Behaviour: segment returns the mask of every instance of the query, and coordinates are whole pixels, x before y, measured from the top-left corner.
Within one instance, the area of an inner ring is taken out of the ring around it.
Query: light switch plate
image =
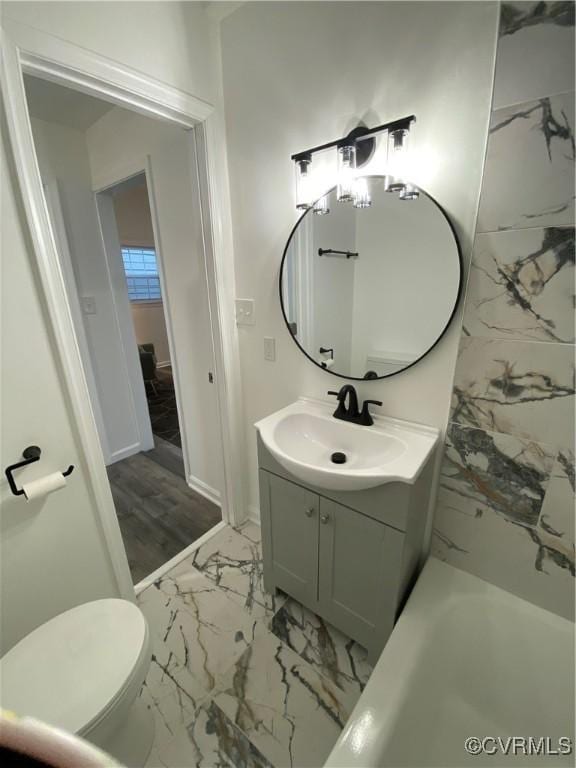
[[[254,299],[236,299],[235,304],[235,312],[237,325],[255,325],[254,312]]]
[[[264,337],[264,356],[265,360],[272,361],[276,361],[275,338],[271,337]]]
[[[96,301],[94,296],[81,296],[81,303],[82,309],[84,314],[89,315],[96,314],[97,311],[96,306]]]

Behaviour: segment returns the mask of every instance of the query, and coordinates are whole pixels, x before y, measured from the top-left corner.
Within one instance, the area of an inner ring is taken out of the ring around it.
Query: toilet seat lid
[[[118,599],[102,599],[78,606],[59,615],[37,628],[13,647],[0,661],[1,698],[3,707],[23,716],[31,716],[73,733],[82,732],[110,706],[129,682],[135,671],[147,642],[147,626],[145,618],[137,606],[127,601]]]

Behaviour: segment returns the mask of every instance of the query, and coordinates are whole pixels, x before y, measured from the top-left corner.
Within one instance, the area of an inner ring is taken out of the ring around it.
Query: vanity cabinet
[[[366,648],[371,662],[376,661],[392,630],[399,611],[416,576],[422,554],[432,463],[430,459],[413,487],[398,482],[359,492],[336,492],[305,486],[279,465],[259,439],[260,496],[264,575],[264,587],[270,592],[280,589],[341,630]]]
[[[316,606],[318,594],[319,502],[318,496],[302,487],[269,473],[262,471],[262,485],[266,508],[267,532],[265,585],[270,592],[277,586],[308,607]]]

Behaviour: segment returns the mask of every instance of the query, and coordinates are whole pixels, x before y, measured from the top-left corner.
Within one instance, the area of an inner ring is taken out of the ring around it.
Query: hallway
[[[191,489],[184,479],[185,473],[180,448],[156,436],[156,446],[153,450],[135,455],[109,466],[107,470],[117,514],[133,580],[136,584],[173,557],[221,521],[221,510],[218,506]]]

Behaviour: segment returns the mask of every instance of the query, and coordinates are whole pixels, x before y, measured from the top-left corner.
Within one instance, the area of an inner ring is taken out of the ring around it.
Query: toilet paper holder
[[[24,489],[18,489],[12,473],[16,470],[22,468],[38,461],[41,455],[41,448],[37,446],[28,446],[23,452],[22,454],[24,461],[13,464],[6,468],[5,472],[11,491],[15,496],[24,495]],[[67,477],[74,471],[74,465],[70,465],[66,471],[62,472],[63,477]]]

